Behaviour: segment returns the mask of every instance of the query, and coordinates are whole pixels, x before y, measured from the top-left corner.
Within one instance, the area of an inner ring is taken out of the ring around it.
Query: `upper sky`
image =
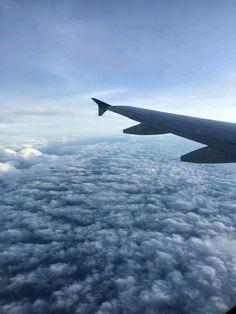
[[[18,135],[23,137],[85,135],[105,134],[113,128],[113,134],[119,134],[120,129],[133,123],[124,119],[109,115],[103,120],[96,118],[96,108],[90,100],[91,96],[114,103],[129,104],[149,108],[215,118],[236,122],[236,2],[232,0],[201,0],[197,1],[189,0],[173,1],[169,0],[89,1],[22,1],[0,0],[0,76],[1,138]]]

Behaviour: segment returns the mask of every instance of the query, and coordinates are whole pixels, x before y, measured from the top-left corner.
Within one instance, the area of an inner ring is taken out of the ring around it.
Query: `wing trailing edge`
[[[198,163],[229,163],[236,162],[236,155],[235,155],[228,153],[207,146],[191,152],[182,156],[181,157],[181,161],[185,162]]]
[[[165,134],[169,133],[165,131],[160,128],[151,126],[147,124],[142,123],[137,125],[136,125],[123,130],[123,133],[127,134],[140,135],[157,135]]]

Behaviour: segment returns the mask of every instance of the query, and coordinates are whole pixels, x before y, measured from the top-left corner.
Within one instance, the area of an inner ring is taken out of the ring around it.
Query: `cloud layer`
[[[140,313],[210,313],[222,313],[234,305],[236,292],[235,188],[236,184],[234,165],[205,166],[180,163],[175,157],[186,151],[183,141],[161,140],[131,141],[108,141],[86,144],[75,142],[37,147],[1,148],[0,159],[1,204],[0,209],[0,305],[1,313]]]

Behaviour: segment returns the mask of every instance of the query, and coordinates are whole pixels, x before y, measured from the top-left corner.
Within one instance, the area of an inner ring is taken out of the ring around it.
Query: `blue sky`
[[[223,1],[188,1],[103,1],[22,1],[0,0],[0,76],[1,138],[18,135],[23,137],[94,136],[107,133],[118,134],[122,128],[130,125],[130,121],[108,114],[102,122],[96,116],[96,108],[89,99],[95,97],[117,104],[128,104],[149,108],[213,118],[236,122],[236,1]]]
[[[222,313],[235,304],[236,288],[236,241],[235,237],[236,169],[234,165],[204,165],[181,163],[178,158],[201,145],[171,135],[143,138],[122,135],[122,129],[132,126],[135,122],[108,112],[101,118],[97,116],[97,107],[91,100],[92,96],[114,104],[125,104],[160,110],[236,122],[236,0],[166,0],[120,1],[0,0],[0,266],[1,271],[0,300],[0,313],[81,313],[155,313],[157,309],[161,313]]]

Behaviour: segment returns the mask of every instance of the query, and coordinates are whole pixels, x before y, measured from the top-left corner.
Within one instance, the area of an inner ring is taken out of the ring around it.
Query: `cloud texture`
[[[0,189],[1,195],[0,218],[0,310],[2,314],[29,313],[96,313],[100,314],[117,313],[161,313],[165,314],[186,313],[223,313],[236,303],[236,282],[235,192],[236,184],[234,165],[203,166],[180,163],[175,157],[187,151],[183,141],[161,140],[131,141],[108,141],[87,144],[75,142],[60,144],[52,144],[39,148],[26,147],[0,148]]]

